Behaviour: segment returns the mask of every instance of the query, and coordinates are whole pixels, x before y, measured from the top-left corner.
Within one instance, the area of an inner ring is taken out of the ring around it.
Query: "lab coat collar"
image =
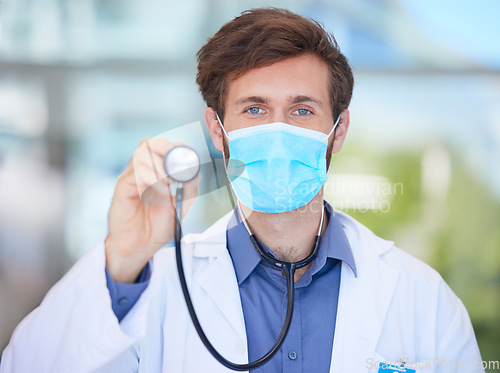
[[[195,244],[193,254],[194,257],[199,258],[208,258],[210,257],[217,258],[221,256],[229,256],[226,247],[226,228],[228,227],[228,223],[234,213],[232,210],[210,226],[207,230],[200,234],[192,234],[183,238],[183,244],[190,245]]]

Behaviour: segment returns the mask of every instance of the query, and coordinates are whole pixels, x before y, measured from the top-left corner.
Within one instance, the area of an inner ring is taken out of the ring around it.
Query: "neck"
[[[315,238],[318,233],[323,206],[323,194],[321,190],[309,203],[298,209],[284,213],[265,213],[252,210],[245,206],[240,204],[241,209],[248,225],[257,238],[261,240],[266,246],[270,248],[276,257],[280,260],[290,262],[295,262],[304,259],[310,254],[313,247]],[[310,265],[296,271],[295,282],[305,273]],[[328,224],[328,219],[325,213],[321,234],[322,236]]]

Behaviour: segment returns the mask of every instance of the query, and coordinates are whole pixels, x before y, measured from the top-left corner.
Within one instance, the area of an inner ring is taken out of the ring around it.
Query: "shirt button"
[[[118,305],[120,306],[124,306],[128,304],[128,298],[124,297],[120,298],[118,301]]]
[[[289,359],[291,360],[295,360],[297,357],[297,353],[294,351],[290,351],[288,354]]]

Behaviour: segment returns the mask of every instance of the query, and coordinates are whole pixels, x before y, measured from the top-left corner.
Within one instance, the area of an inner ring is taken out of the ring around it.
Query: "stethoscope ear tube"
[[[241,364],[237,364],[230,361],[223,357],[213,346],[205,334],[198,319],[188,290],[182,261],[181,246],[181,240],[182,236],[181,227],[181,212],[183,191],[182,184],[179,184],[176,195],[176,214],[175,239],[175,246],[176,262],[181,286],[187,307],[194,326],[201,340],[207,349],[218,362],[230,369],[237,371],[248,371],[259,367],[267,363],[280,349],[287,335],[292,321],[294,301],[294,276],[296,267],[295,263],[285,263],[281,266],[285,274],[287,282],[287,310],[284,324],[277,340],[271,349],[265,355],[251,363]],[[316,247],[314,251],[318,250],[316,241]]]

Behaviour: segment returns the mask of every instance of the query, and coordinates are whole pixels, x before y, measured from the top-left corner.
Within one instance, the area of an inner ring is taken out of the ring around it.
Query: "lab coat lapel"
[[[203,260],[208,261],[208,265],[198,274],[195,275],[195,280],[217,307],[221,314],[230,324],[239,338],[241,343],[239,344],[246,354],[247,348],[247,342],[245,326],[238,285],[232,261],[226,246],[226,230],[229,220],[233,213],[233,212],[220,219],[212,229],[201,237],[196,243],[196,247],[194,253],[194,260]]]
[[[386,314],[394,292],[398,277],[398,271],[384,262],[379,256],[392,247],[394,243],[376,238],[370,231],[352,232],[347,227],[346,232],[352,248],[357,268],[358,277],[357,278],[347,264],[343,263],[341,271],[341,281],[331,366],[331,372],[357,372],[368,371],[369,366],[366,359],[373,358],[384,323]]]

